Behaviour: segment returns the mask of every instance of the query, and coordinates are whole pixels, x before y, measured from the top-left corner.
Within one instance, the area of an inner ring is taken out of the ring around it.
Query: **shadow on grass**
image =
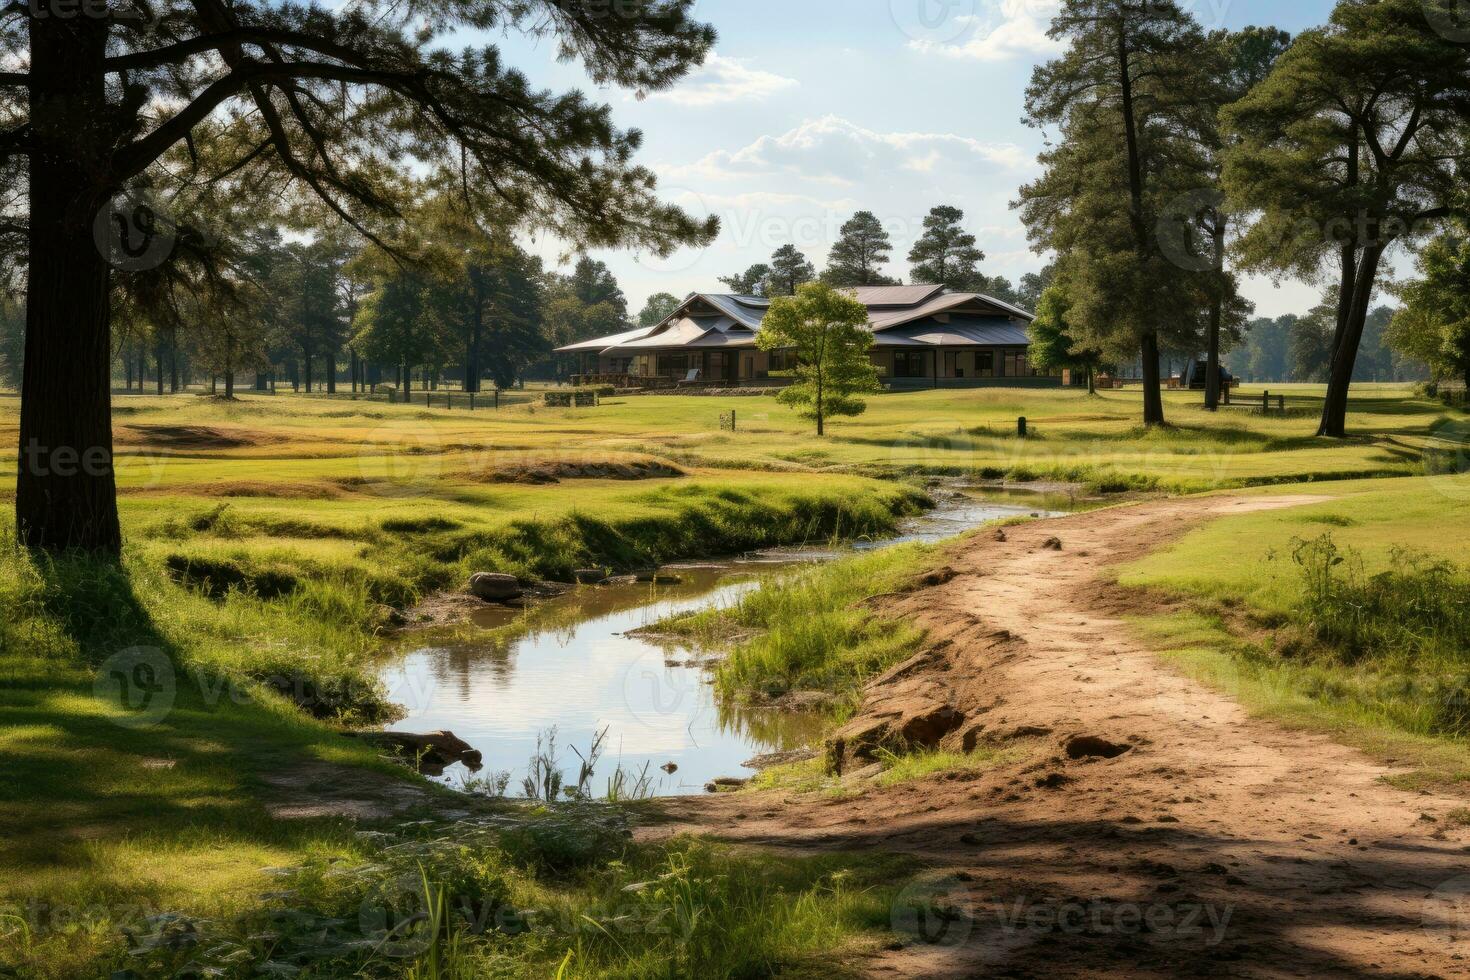
[[[308,758],[311,746],[333,737],[284,706],[255,701],[220,678],[205,677],[170,641],[138,594],[125,566],[80,556],[30,556],[11,546],[0,560],[0,598],[15,601],[0,638],[0,823],[7,829],[0,850],[11,873],[5,892],[34,896],[38,888],[95,894],[188,890],[186,853],[202,848],[217,871],[234,846],[257,851],[301,839],[305,828],[273,822],[259,798],[260,775]],[[171,868],[159,857],[171,853],[183,863]]]

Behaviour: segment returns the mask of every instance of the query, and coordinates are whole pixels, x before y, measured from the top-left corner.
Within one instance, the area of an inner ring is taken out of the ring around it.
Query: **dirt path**
[[[971,778],[938,778],[849,797],[743,794],[676,804],[677,826],[744,842],[809,849],[913,853],[933,868],[913,880],[894,909],[895,925],[931,941],[909,940],[869,962],[874,976],[1160,977],[1185,975],[1383,977],[1470,977],[1470,833],[1445,818],[1465,801],[1395,790],[1380,779],[1390,771],[1326,737],[1286,731],[1252,719],[1236,703],[1172,672],[1128,633],[1117,594],[1100,573],[1218,515],[1313,502],[1311,497],[1171,500],[1009,528],[1006,542],[980,539],[954,563],[952,580],[887,602],[889,609],[928,627],[931,648],[885,687],[945,702],[964,717],[968,738],[1033,746],[1026,759]],[[1069,757],[1068,748],[1100,750],[1077,736],[1095,736],[1125,751],[1114,757]],[[871,691],[867,711],[882,714],[886,691]],[[1054,535],[1064,550],[1043,546]]]

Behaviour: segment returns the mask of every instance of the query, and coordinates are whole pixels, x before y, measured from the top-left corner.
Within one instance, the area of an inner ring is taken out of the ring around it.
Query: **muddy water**
[[[514,796],[540,737],[555,726],[561,766],[573,780],[580,763],[572,748],[586,752],[598,731],[607,730],[603,759],[592,787],[600,794],[614,769],[649,772],[659,796],[698,792],[714,777],[751,775],[743,763],[755,755],[805,746],[818,734],[813,717],[733,708],[718,702],[698,653],[628,634],[674,614],[736,602],[764,578],[797,564],[831,559],[843,553],[826,548],[801,548],[757,553],[736,560],[700,565],[669,566],[683,581],[675,586],[623,585],[579,589],[538,612],[532,629],[498,643],[492,630],[512,624],[519,614],[493,606],[478,614],[487,639],[424,647],[401,657],[382,673],[393,699],[410,713],[392,728],[402,731],[450,730],[483,752],[486,774],[509,771]],[[994,519],[1072,509],[1066,497],[1008,496],[968,490],[901,528],[897,536],[881,541],[853,541],[853,549],[872,549],[910,541],[938,541]],[[451,785],[462,784],[468,773],[457,764],[439,778]]]

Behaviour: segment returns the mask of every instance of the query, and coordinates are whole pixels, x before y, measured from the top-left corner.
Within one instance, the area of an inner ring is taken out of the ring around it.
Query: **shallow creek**
[[[457,631],[454,643],[420,647],[395,658],[381,674],[392,698],[409,712],[390,729],[408,732],[450,730],[483,753],[485,774],[510,772],[510,794],[515,796],[540,738],[555,727],[558,762],[573,782],[580,762],[573,748],[585,753],[599,731],[607,730],[603,757],[591,788],[603,793],[608,776],[619,768],[652,775],[655,795],[698,793],[712,778],[752,775],[742,763],[760,754],[803,747],[816,738],[821,724],[812,716],[720,704],[698,653],[631,633],[675,614],[735,603],[764,579],[794,566],[902,543],[940,541],[989,521],[1032,514],[1055,514],[1076,508],[1070,497],[951,488],[938,508],[904,523],[895,537],[849,543],[842,548],[792,548],[758,552],[735,559],[665,566],[682,581],[676,585],[616,585],[580,588],[537,609],[527,631],[511,631],[513,639],[497,639],[494,631],[515,624],[521,613],[490,605],[476,614],[475,624],[487,631],[483,642]],[[462,785],[469,772],[455,764],[439,778],[451,786]]]

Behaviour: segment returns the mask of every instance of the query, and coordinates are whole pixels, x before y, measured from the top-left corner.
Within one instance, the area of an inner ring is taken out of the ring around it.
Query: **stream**
[[[381,674],[390,696],[409,713],[388,730],[408,732],[451,731],[483,753],[483,775],[510,773],[509,795],[517,795],[530,758],[554,727],[557,762],[573,784],[581,761],[574,749],[585,754],[599,732],[607,732],[592,792],[600,795],[615,770],[649,774],[653,795],[700,793],[712,778],[751,776],[744,763],[756,755],[806,747],[821,733],[818,716],[721,704],[698,653],[630,633],[676,614],[734,603],[768,577],[795,566],[903,543],[941,541],[993,520],[1034,514],[1053,515],[1077,509],[1070,496],[949,488],[938,508],[902,523],[898,534],[881,540],[851,542],[843,547],[773,549],[719,562],[670,564],[664,569],[680,577],[679,585],[614,585],[580,588],[539,608],[532,629],[506,641],[487,631],[513,624],[522,613],[487,604],[474,623],[487,630],[484,643],[457,632],[455,643],[421,647],[396,657]],[[457,763],[436,779],[461,787],[470,773]]]

